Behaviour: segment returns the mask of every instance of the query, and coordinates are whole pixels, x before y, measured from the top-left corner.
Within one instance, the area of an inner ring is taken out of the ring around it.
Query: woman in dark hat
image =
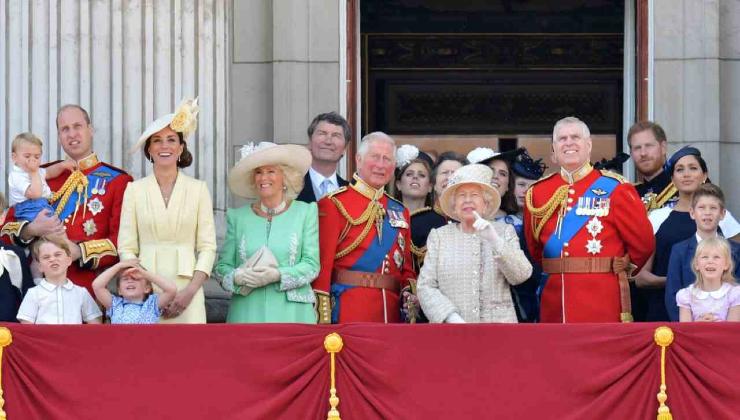
[[[708,167],[697,148],[685,146],[673,154],[666,163],[664,169],[670,176],[679,193],[679,199],[673,208],[666,207],[654,210],[649,215],[656,238],[656,250],[651,258],[634,278],[636,289],[633,294],[633,314],[635,321],[659,322],[669,320],[665,304],[665,283],[669,259],[673,245],[687,239],[696,233],[696,223],[690,216],[689,212],[694,193],[701,184],[708,181]],[[740,225],[728,211],[719,225],[724,237],[731,238],[740,234]]]

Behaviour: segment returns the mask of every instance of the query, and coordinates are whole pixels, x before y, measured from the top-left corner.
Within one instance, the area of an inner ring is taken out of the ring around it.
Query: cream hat
[[[501,200],[498,192],[491,184],[493,173],[490,167],[480,164],[468,164],[456,170],[449,179],[447,185],[440,198],[440,205],[443,211],[450,217],[454,219],[459,220],[454,212],[454,203],[456,190],[460,187],[466,185],[478,185],[485,192],[489,194],[493,197],[493,201],[489,203],[488,210],[485,214],[481,214],[482,218],[491,219],[499,209]]]
[[[139,138],[136,144],[131,148],[131,154],[143,146],[148,138],[168,126],[174,131],[183,134],[183,141],[187,142],[188,138],[197,130],[197,115],[199,111],[197,103],[197,98],[193,99],[184,99],[179,106],[176,112],[162,116],[151,123],[149,125]]]
[[[284,165],[294,169],[303,176],[307,173],[312,161],[311,153],[305,146],[292,144],[283,144],[279,145],[271,142],[261,142],[256,145],[251,142],[240,149],[241,158],[230,171],[228,177],[228,184],[232,193],[243,198],[255,198],[257,194],[253,187],[252,172],[257,168],[268,165]]]

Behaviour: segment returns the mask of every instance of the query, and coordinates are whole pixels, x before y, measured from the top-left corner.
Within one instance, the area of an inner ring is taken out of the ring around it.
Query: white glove
[[[476,230],[478,235],[485,240],[489,242],[494,242],[498,237],[491,223],[483,218],[476,212],[474,212],[476,219],[473,226]]]
[[[462,324],[466,323],[464,319],[463,319],[458,313],[454,312],[448,316],[445,320],[445,323]]]
[[[233,283],[237,286],[245,286],[247,281],[247,274],[246,272],[248,269],[242,267],[238,267],[234,272]]]
[[[242,271],[235,273],[235,283],[239,284],[239,282],[244,283],[242,285],[253,288],[258,288],[279,281],[280,277],[280,273],[276,268],[268,267],[254,267],[256,268],[238,269]],[[237,282],[237,276],[239,276],[239,280]]]

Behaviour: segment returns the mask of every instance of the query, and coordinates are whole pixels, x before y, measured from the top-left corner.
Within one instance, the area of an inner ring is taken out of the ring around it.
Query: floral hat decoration
[[[477,147],[468,153],[466,157],[468,161],[472,164],[476,163],[480,164],[489,165],[491,161],[496,159],[503,160],[510,162],[518,155],[522,152],[522,148],[515,149],[502,152],[498,152],[486,147]]]
[[[419,150],[415,145],[405,144],[397,148],[396,153],[396,167],[395,172],[396,178],[400,177],[402,172],[413,162],[421,160],[427,163],[430,171],[431,171],[434,166],[434,161],[429,155],[424,152]]]
[[[193,99],[183,99],[175,112],[176,113],[167,114],[153,121],[141,135],[131,151],[132,153],[143,146],[148,138],[168,126],[175,132],[182,133],[183,141],[187,142],[189,138],[197,129],[197,117],[199,110],[197,102],[198,98]]]

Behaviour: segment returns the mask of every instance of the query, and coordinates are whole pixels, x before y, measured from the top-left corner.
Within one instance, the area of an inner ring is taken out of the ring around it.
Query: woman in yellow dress
[[[120,259],[138,258],[144,268],[174,281],[178,287],[177,295],[163,311],[160,322],[179,323],[206,323],[205,301],[202,285],[210,275],[216,255],[216,237],[211,196],[205,182],[186,175],[179,170],[192,164],[192,156],[187,147],[187,139],[195,131],[197,124],[197,101],[183,101],[176,113],[163,116],[151,123],[133,149],[143,148],[144,155],[153,165],[153,174],[129,184],[124,196],[118,242]]]

